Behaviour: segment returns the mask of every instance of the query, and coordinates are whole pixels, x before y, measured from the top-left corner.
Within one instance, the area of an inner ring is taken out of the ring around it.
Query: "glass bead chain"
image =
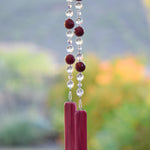
[[[67,53],[68,53],[65,59],[67,64],[68,64],[67,69],[67,73],[69,74],[68,77],[67,87],[69,88],[68,99],[70,101],[72,101],[72,89],[74,86],[74,82],[72,81],[73,75],[72,76],[73,71],[73,67],[72,65],[75,61],[75,59],[73,55],[71,54],[74,50],[74,48],[72,44],[72,38],[74,34],[72,30],[72,29],[74,26],[74,22],[71,18],[73,15],[73,11],[71,10],[72,6],[72,4],[73,0],[66,0],[66,1],[68,4],[68,9],[66,11],[67,20],[65,20],[65,26],[67,30],[66,35],[68,39],[67,40],[68,45],[66,49]]]
[[[77,13],[76,26],[77,26],[74,31],[74,32],[77,37],[75,43],[76,43],[78,52],[77,53],[76,58],[78,62],[76,64],[76,69],[79,73],[77,75],[78,85],[77,83],[78,89],[77,88],[76,93],[79,98],[79,109],[82,109],[82,102],[81,97],[83,96],[84,92],[84,90],[82,88],[82,83],[81,83],[84,78],[84,75],[81,73],[85,70],[85,66],[83,62],[82,61],[83,57],[82,50],[83,39],[81,37],[84,33],[84,31],[82,27],[81,26],[83,22],[83,19],[81,17],[81,10],[83,6],[81,2],[81,0],[76,0],[75,9],[76,7]]]

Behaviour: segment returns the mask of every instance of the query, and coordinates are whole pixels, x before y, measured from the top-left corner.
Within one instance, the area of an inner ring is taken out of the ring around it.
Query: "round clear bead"
[[[67,40],[68,44],[72,44],[72,40],[70,39]]]
[[[82,60],[83,58],[83,54],[82,53],[78,53],[76,57],[78,61]]]
[[[66,0],[66,2],[73,2],[73,0]]]
[[[73,11],[70,9],[69,8],[66,12],[66,16],[68,17],[72,17],[73,15]]]
[[[78,45],[82,45],[83,43],[83,42],[82,38],[77,38],[76,41],[77,46]]]
[[[81,88],[79,88],[79,90],[78,88],[76,92],[79,97],[80,97],[84,94],[84,90]]]
[[[71,89],[73,88],[74,84],[75,83],[71,80],[70,79],[67,83],[68,88]]]
[[[74,72],[73,71],[73,68],[70,64],[67,68],[67,72],[70,73]]]
[[[82,87],[82,83],[80,82],[76,85],[80,88]]]
[[[82,81],[84,78],[84,76],[81,72],[77,74],[77,79],[78,81]]]
[[[68,74],[68,78],[70,81],[73,77],[73,75],[71,73],[69,76]]]
[[[74,47],[72,45],[69,45],[69,47],[68,45],[66,49],[68,53],[69,52],[70,53],[74,51]]]
[[[68,9],[71,9],[72,7],[72,5],[70,3],[68,6]]]
[[[67,37],[72,38],[74,34],[71,30],[68,30],[66,33],[66,35]]]
[[[80,12],[78,9],[77,14],[78,17],[81,16],[82,12],[81,14],[81,10]]]
[[[77,18],[76,20],[76,24],[81,25],[83,23],[83,19],[81,18]]]
[[[75,8],[78,9],[82,9],[83,6],[81,2],[78,2],[75,4]]]

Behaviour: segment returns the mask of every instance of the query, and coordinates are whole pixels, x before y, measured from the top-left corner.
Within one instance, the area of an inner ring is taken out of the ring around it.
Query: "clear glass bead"
[[[83,58],[83,54],[82,53],[78,53],[76,57],[78,61],[82,60]]]
[[[80,88],[82,87],[82,83],[80,82],[76,85]]]
[[[69,45],[69,47],[68,45],[66,49],[68,53],[69,52],[70,53],[74,51],[74,47],[72,45]]]
[[[83,100],[79,99],[79,110],[83,109],[82,108],[82,101]]]
[[[68,9],[71,9],[72,7],[72,5],[70,4],[68,4]]]
[[[78,81],[82,81],[84,78],[84,76],[81,72],[77,74],[77,79]]]
[[[78,88],[76,92],[79,97],[80,97],[84,94],[84,90],[82,88]]]
[[[66,2],[73,2],[73,0],[66,0]]]
[[[68,17],[72,17],[73,15],[73,11],[70,9],[69,8],[66,12],[66,16]]]
[[[73,71],[73,68],[70,64],[67,68],[67,72],[70,73],[74,72]]]
[[[69,76],[68,74],[68,78],[70,81],[73,77],[73,75],[71,73]]]
[[[68,30],[66,33],[66,35],[67,37],[72,38],[74,34],[71,30]]]
[[[78,2],[75,4],[75,8],[78,9],[82,9],[83,6],[81,2]]]
[[[81,14],[81,10],[80,12],[78,9],[77,14],[78,17],[81,16],[82,12]]]
[[[78,45],[82,45],[83,43],[83,42],[82,38],[77,38],[76,41],[77,46]]]
[[[68,44],[72,44],[72,40],[70,39],[67,40]]]
[[[80,45],[78,48],[78,52],[82,52],[82,47]]]
[[[74,85],[74,82],[71,80],[70,79],[67,83],[67,87],[70,89],[72,89]]]
[[[72,101],[72,93],[73,92],[69,91],[68,96],[68,100],[71,101]]]
[[[76,24],[81,25],[83,23],[83,19],[81,18],[77,18],[76,20]]]

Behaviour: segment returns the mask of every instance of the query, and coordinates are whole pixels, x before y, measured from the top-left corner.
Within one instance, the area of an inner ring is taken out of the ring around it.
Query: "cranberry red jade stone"
[[[72,55],[70,54],[66,56],[65,60],[67,64],[73,64],[75,61],[75,57]]]
[[[84,63],[82,62],[77,62],[75,68],[76,66],[76,70],[79,72],[83,72],[84,71],[86,67]]]
[[[65,27],[68,29],[72,29],[74,26],[74,21],[72,19],[69,19],[65,20]]]
[[[84,33],[84,31],[82,27],[80,26],[79,26],[75,28],[74,32],[76,36],[82,36]]]

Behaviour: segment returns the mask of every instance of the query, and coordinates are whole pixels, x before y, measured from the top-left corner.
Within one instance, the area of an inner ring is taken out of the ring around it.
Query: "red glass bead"
[[[75,0],[78,1],[83,1],[81,0]]]
[[[66,56],[65,60],[67,64],[73,64],[75,61],[75,59],[73,55],[70,54]]]
[[[75,68],[76,66],[76,70],[79,72],[83,72],[84,71],[86,67],[84,63],[82,62],[77,62]]]
[[[79,26],[75,28],[74,32],[76,36],[82,36],[84,33],[84,31],[82,27]]]
[[[65,20],[65,27],[68,29],[72,29],[74,26],[74,21],[72,19],[69,19]]]

